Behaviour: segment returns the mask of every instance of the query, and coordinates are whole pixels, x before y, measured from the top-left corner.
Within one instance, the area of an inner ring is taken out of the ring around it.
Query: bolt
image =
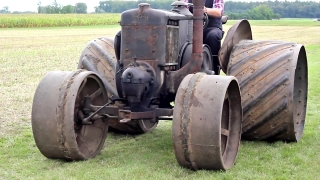
[[[128,72],[127,74],[127,78],[131,79],[133,76],[132,72]]]

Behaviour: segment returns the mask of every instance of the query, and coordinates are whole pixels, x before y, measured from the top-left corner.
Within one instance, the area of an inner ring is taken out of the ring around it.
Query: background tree
[[[76,13],[86,14],[87,12],[87,7],[86,3],[79,2],[81,3],[76,3],[75,8]]]
[[[62,5],[58,4],[57,0],[54,0],[52,4],[52,13],[57,14],[59,14],[61,10],[61,6]]]
[[[4,6],[0,11],[0,13],[11,13],[9,11],[9,7],[8,6]]]
[[[261,5],[267,5],[273,12],[274,13],[272,18],[273,18],[277,19],[281,17],[286,18],[315,18],[320,17],[320,2],[308,1],[296,1],[292,2],[286,1],[281,1],[275,0],[275,1],[253,2],[242,2],[226,1],[225,6],[225,14],[228,14],[230,19],[239,19],[243,17],[244,15],[248,16],[252,15],[250,10],[252,10],[256,7],[260,6]],[[264,10],[269,9],[265,7],[267,6],[259,8],[263,8],[259,10]],[[263,14],[268,17],[269,13],[267,12]],[[265,17],[264,16],[259,18],[261,18],[265,19]]]
[[[105,13],[105,11],[98,6],[94,7],[95,9],[95,13]]]
[[[261,2],[246,2],[230,1],[226,1],[225,6],[225,14],[229,16],[229,19],[273,19],[279,19],[280,17],[287,18],[320,18],[320,2],[304,1],[281,1],[277,0],[273,1],[266,1]],[[173,0],[108,0],[104,1],[100,1],[98,6],[95,7],[95,13],[120,13],[126,10],[130,9],[137,8],[139,3],[146,2],[150,4],[152,8],[157,9],[164,9],[168,10],[172,9],[171,3],[172,4]],[[38,13],[70,13],[87,13],[87,4],[80,2],[74,6],[62,7],[57,3],[57,0],[53,0],[53,4],[46,6],[42,6],[40,0],[39,0],[38,7]],[[60,8],[59,12],[58,11],[59,7]]]
[[[75,6],[69,5],[65,5],[67,6],[63,6],[61,10],[61,13],[64,14],[70,14],[75,12]]]
[[[41,2],[40,0],[37,4],[38,6],[37,10],[38,8],[38,12],[39,14],[43,12],[41,11],[42,9]]]

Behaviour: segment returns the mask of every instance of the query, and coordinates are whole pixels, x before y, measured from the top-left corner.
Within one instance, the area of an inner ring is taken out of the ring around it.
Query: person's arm
[[[204,7],[204,12],[208,14],[210,16],[219,18],[223,16],[222,15],[224,10],[224,0],[214,0],[213,7],[214,8],[208,8]]]

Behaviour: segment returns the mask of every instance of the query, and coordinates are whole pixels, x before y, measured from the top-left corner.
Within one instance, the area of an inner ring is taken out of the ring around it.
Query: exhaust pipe
[[[201,54],[202,57],[202,53],[203,35],[203,17],[204,13],[203,10],[204,4],[203,0],[194,0],[193,15],[194,20],[193,21],[193,49],[192,54],[196,54],[196,56],[200,56],[197,54]],[[192,61],[196,60],[192,58],[191,61]],[[200,66],[201,68],[201,65]],[[200,68],[199,69],[200,71]]]

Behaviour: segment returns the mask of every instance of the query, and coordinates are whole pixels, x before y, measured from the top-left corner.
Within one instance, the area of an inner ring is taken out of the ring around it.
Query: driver
[[[209,22],[208,23],[207,27],[204,28],[203,33],[203,43],[208,45],[210,48],[213,55],[214,69],[215,73],[219,75],[220,69],[219,61],[217,56],[221,46],[221,40],[223,35],[221,18],[223,14],[224,10],[224,0],[205,0],[204,13],[207,13]],[[192,3],[192,0],[184,0],[184,2]],[[189,10],[192,12],[193,10],[191,6]]]

